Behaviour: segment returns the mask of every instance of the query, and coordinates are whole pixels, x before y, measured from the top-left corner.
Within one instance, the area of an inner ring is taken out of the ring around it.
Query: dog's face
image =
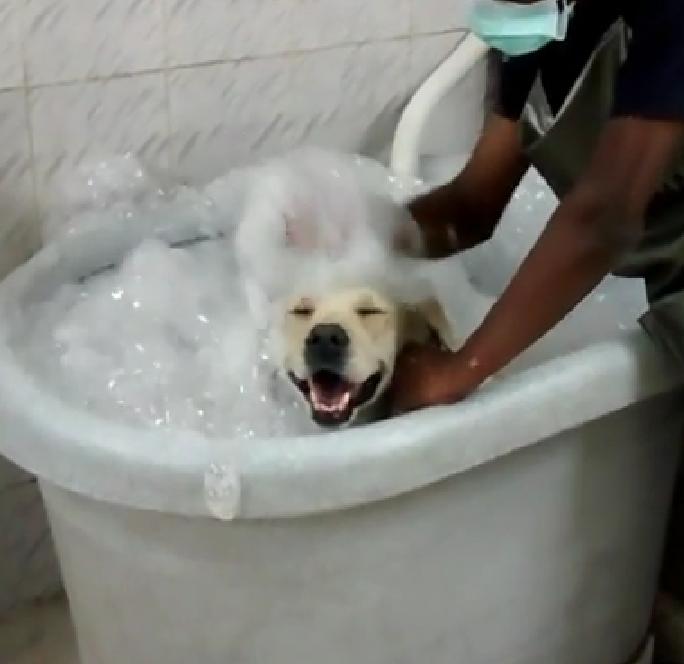
[[[313,420],[324,427],[337,427],[353,422],[360,411],[368,408],[386,391],[391,378],[397,353],[407,340],[428,341],[431,326],[418,310],[401,306],[382,294],[371,289],[358,288],[343,290],[323,296],[302,296],[294,298],[287,303],[283,325],[283,369],[310,406]]]

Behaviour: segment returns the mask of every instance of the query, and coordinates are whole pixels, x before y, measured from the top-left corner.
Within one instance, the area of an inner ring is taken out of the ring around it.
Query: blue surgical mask
[[[470,29],[491,47],[509,56],[523,55],[539,50],[552,41],[561,41],[566,38],[568,24],[575,6],[567,0],[544,0],[528,4],[518,4],[513,2],[500,0],[475,0],[470,22]]]

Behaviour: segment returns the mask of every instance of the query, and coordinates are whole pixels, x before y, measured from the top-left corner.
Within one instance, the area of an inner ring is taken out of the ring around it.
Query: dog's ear
[[[415,305],[403,307],[401,343],[402,346],[412,342],[424,344],[433,341],[451,350],[456,350],[460,344],[457,339],[441,304],[436,299],[432,298]]]

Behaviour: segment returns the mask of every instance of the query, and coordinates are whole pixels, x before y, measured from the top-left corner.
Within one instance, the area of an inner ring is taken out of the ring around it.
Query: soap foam
[[[67,190],[67,204],[50,217],[45,229],[46,240],[55,241],[118,220],[163,219],[165,226],[192,220],[198,235],[214,239],[174,248],[157,237],[149,237],[127,254],[120,264],[76,283],[63,284],[50,299],[28,307],[15,329],[14,342],[27,364],[63,398],[98,415],[139,426],[197,431],[211,437],[247,438],[306,434],[317,430],[294,388],[278,371],[278,304],[287,294],[352,285],[378,286],[403,301],[416,301],[432,294],[441,299],[460,336],[472,330],[485,314],[489,300],[477,295],[470,282],[492,295],[501,290],[539,232],[556,202],[541,179],[527,178],[510,207],[494,242],[464,257],[425,266],[392,252],[392,238],[401,233],[417,251],[419,238],[403,204],[425,188],[419,181],[398,178],[371,160],[310,149],[237,171],[199,188],[180,186],[153,175],[130,156],[98,163]],[[636,282],[608,279],[575,313],[526,356],[528,363],[540,361],[612,334],[633,322],[643,306],[642,287]]]

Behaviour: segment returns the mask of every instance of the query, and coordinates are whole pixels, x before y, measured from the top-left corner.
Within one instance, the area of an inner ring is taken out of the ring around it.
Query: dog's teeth
[[[311,394],[312,402],[315,409],[328,413],[343,411],[348,407],[351,399],[351,392],[346,392],[340,395],[338,399],[331,403],[331,402],[323,400],[319,394],[314,389]]]

